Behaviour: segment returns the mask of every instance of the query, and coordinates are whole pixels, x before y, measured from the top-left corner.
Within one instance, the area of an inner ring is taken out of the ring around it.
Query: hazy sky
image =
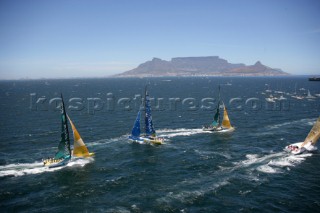
[[[169,60],[173,57],[200,56],[219,56],[227,60],[231,63],[243,63],[250,65],[259,60],[265,65],[275,68],[279,68],[293,74],[320,74],[320,0],[314,0],[173,0],[18,0],[0,0],[0,79],[70,77],[93,77],[106,76],[129,70],[154,57]]]

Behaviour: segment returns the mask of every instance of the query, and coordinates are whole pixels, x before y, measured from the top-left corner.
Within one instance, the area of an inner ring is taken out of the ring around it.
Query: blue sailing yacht
[[[132,142],[144,143],[159,144],[163,144],[164,140],[165,139],[156,136],[156,132],[153,126],[151,111],[151,107],[150,100],[147,90],[147,85],[145,88],[145,99],[144,97],[145,105],[145,134],[141,135],[140,121],[141,115],[141,110],[139,110],[135,121],[134,124],[131,135],[129,136],[129,140],[134,141]]]

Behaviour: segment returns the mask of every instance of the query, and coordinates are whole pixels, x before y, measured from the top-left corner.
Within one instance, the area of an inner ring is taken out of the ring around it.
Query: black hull
[[[309,78],[309,81],[320,81],[320,77],[311,77],[313,78]]]

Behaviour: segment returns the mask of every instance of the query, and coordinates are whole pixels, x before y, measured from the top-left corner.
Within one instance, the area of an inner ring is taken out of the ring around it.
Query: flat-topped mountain
[[[154,58],[150,61],[140,64],[138,67],[115,76],[120,77],[150,77],[173,76],[274,76],[289,75],[289,74],[279,69],[275,69],[264,65],[259,61],[252,65],[247,66],[247,65],[241,63],[239,64],[233,64],[224,59],[222,59],[217,56],[209,56],[205,57],[184,57],[172,58],[169,62],[158,58]]]

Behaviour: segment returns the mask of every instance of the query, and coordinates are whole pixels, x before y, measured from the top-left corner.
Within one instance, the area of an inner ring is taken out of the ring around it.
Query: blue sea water
[[[309,90],[312,95],[320,94],[319,82],[309,82],[306,77],[242,78],[205,77],[189,78],[175,78],[125,79],[93,79],[0,81],[0,212],[319,212],[320,204],[320,157],[319,152],[292,156],[283,151],[284,146],[296,142],[303,141],[319,115],[320,107],[320,97],[298,100],[291,97],[295,92],[304,97]],[[90,151],[96,154],[94,158],[77,160],[62,168],[49,169],[42,166],[41,159],[55,155],[60,137],[60,113],[58,109],[60,93],[63,93],[69,114]],[[127,141],[142,99],[139,95],[143,93],[147,83],[151,99],[153,122],[158,135],[166,139],[166,144],[159,146],[132,143]],[[221,85],[221,97],[226,105],[231,122],[236,128],[234,132],[225,134],[209,133],[201,131],[202,125],[209,124],[212,120],[218,97],[218,85]],[[271,102],[265,100],[271,94],[278,97],[282,94],[287,100]]]

